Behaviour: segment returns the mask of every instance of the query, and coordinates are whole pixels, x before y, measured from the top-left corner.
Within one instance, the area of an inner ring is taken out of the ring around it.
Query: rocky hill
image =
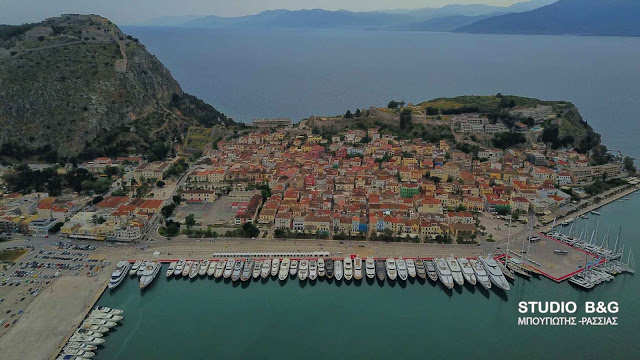
[[[49,160],[98,155],[107,150],[99,144],[109,145],[111,155],[122,155],[134,152],[144,153],[156,143],[168,141],[185,131],[189,125],[202,125],[233,124],[232,120],[195,97],[185,94],[167,69],[136,39],[126,35],[114,24],[107,19],[96,15],[64,15],[38,23],[15,26],[0,26],[0,156],[7,158],[28,158],[37,153]]]

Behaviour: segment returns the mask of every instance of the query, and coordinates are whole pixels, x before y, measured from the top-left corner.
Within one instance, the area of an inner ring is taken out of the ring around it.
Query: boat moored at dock
[[[251,278],[253,272],[254,260],[252,259],[247,259],[244,265],[243,270],[241,276],[241,281],[245,282]]]
[[[252,274],[252,278],[254,279],[258,279],[260,276],[261,271],[264,260],[256,260],[254,263],[253,271]]]
[[[424,263],[421,259],[416,259],[415,262],[416,273],[419,279],[424,279],[426,278],[426,269]]]
[[[194,278],[197,276],[198,276],[200,268],[200,261],[194,261],[191,266],[191,268],[189,274],[189,278],[193,279]]]
[[[434,261],[438,277],[443,284],[446,288],[451,289],[454,287],[454,280],[450,269],[448,265],[446,260],[441,258],[435,258]]]
[[[234,265],[233,272],[232,270],[231,280],[235,282],[236,281],[240,279],[244,265],[245,261],[243,260],[237,260]]]
[[[281,261],[278,276],[280,281],[284,281],[288,278],[291,264],[291,260],[289,258],[285,258]]]
[[[479,261],[475,259],[474,259],[469,260],[469,261],[474,272],[476,276],[477,282],[478,282],[487,290],[491,288],[491,282],[487,273],[485,269]]]
[[[199,276],[203,276],[207,274],[207,271],[209,267],[210,262],[209,260],[205,260],[201,262],[199,267],[198,274]]]
[[[184,268],[185,262],[184,260],[179,260],[176,265],[174,272],[174,276],[179,276],[181,275]]]
[[[189,276],[191,270],[192,264],[193,266],[193,261],[186,261],[184,265],[184,267],[182,271],[182,276],[185,277]]]
[[[223,273],[223,277],[226,279],[231,277],[233,273],[235,266],[235,259],[229,258],[226,262],[225,269]]]
[[[426,270],[428,276],[431,281],[437,281],[439,276],[438,275],[437,268],[434,260],[425,260],[424,262]]]
[[[309,260],[309,280],[313,281],[316,280],[317,276],[317,260],[313,259]]]
[[[174,275],[175,268],[177,265],[177,261],[173,261],[171,262],[170,263],[166,273],[166,277],[168,278]]]
[[[396,262],[395,259],[390,257],[386,259],[386,264],[385,262],[387,277],[391,280],[395,280],[397,276]]]
[[[339,259],[335,260],[334,259],[335,275],[334,273],[336,281],[341,281],[344,275],[344,267],[343,269],[344,264],[343,264],[342,260]]]
[[[373,279],[375,276],[375,261],[373,257],[369,256],[365,261],[365,272],[368,279]]]
[[[270,275],[273,277],[277,276],[279,272],[280,268],[280,259],[278,258],[274,258],[271,263],[271,270]]]
[[[408,271],[405,260],[401,258],[400,258],[396,260],[397,274],[400,279],[404,281],[407,280],[408,276]]]
[[[325,260],[326,276],[330,279],[332,279],[334,275],[334,263],[333,259],[327,259]]]
[[[110,280],[108,286],[109,289],[113,289],[120,285],[124,279],[127,275],[131,266],[131,264],[127,261],[119,261],[116,266],[116,269],[112,272]]]
[[[409,277],[414,278],[416,277],[416,268],[415,261],[412,259],[406,259],[405,261]]]
[[[210,277],[215,275],[215,273],[218,263],[217,261],[210,261],[209,265],[206,272],[207,276],[209,276]]]
[[[503,290],[510,290],[510,286],[499,266],[497,261],[490,255],[486,256],[487,257],[479,256],[478,255],[478,259],[484,268],[492,284]]]
[[[131,267],[129,271],[129,275],[136,275],[139,268],[142,263],[142,261],[140,260],[136,260]]]
[[[375,272],[377,277],[379,281],[384,281],[386,276],[385,262],[383,260],[379,259],[375,261]]]
[[[304,259],[303,259],[299,261],[298,277],[300,281],[302,281],[306,280],[308,276],[308,273],[309,269],[308,268],[309,264],[308,260]]]
[[[143,261],[138,268],[136,274],[137,277],[141,276],[142,272],[143,272],[145,267],[149,262],[150,261]]]
[[[325,264],[325,262],[323,258],[319,258],[318,261],[318,276],[320,277],[324,277],[326,273]]]
[[[289,272],[290,276],[294,276],[297,274],[299,263],[299,261],[294,259],[295,260],[291,260],[291,264],[289,268]]]
[[[451,257],[446,258],[446,261],[449,268],[452,276],[456,284],[460,285],[461,287],[464,283],[464,278],[459,264],[455,258],[451,256]]]
[[[143,271],[140,277],[140,288],[143,289],[147,287],[155,278],[162,266],[160,262],[154,262],[147,262]]]
[[[354,274],[353,276],[355,280],[361,280],[362,278],[363,273],[362,264],[363,266],[362,259],[359,257],[355,257],[353,263],[354,270]]]
[[[264,259],[261,269],[261,278],[265,279],[266,278],[270,275],[271,271],[272,262],[271,259],[266,259],[265,261]]]
[[[457,260],[460,266],[462,273],[463,276],[466,282],[470,283],[472,285],[476,285],[477,281],[477,279],[475,275],[475,273],[468,259],[464,258],[458,258]]]
[[[351,258],[352,257],[346,257],[343,262],[344,268],[344,277],[346,281],[350,281],[352,279],[353,275],[353,262]]]
[[[216,268],[214,273],[214,277],[217,278],[219,278],[223,276],[226,266],[227,261],[223,259],[224,260],[220,260],[216,265]]]

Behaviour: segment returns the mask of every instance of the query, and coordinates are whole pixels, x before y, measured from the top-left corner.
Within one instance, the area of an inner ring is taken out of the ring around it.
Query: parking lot
[[[235,211],[231,206],[230,201],[228,196],[224,196],[217,199],[212,203],[201,203],[181,204],[177,209],[174,215],[177,221],[181,222],[190,214],[194,214],[197,223],[202,225],[204,229],[208,225],[233,225]]]

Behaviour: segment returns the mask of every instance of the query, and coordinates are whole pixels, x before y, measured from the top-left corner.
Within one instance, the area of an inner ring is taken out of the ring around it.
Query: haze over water
[[[279,359],[298,358],[316,359],[339,358],[439,358],[466,357],[472,359],[517,358],[571,358],[581,353],[581,358],[640,358],[640,346],[637,341],[637,323],[640,318],[640,275],[623,275],[586,293],[567,283],[556,284],[546,279],[517,280],[506,294],[467,287],[450,292],[430,283],[339,285],[322,281],[301,286],[296,278],[283,285],[274,280],[239,285],[212,280],[165,279],[163,269],[149,289],[141,295],[136,279],[129,278],[114,292],[105,292],[98,304],[125,310],[123,323],[106,340],[95,359],[199,359],[217,357]],[[640,39],[616,38],[470,35],[460,34],[349,31],[273,31],[260,34],[228,31],[129,28],[125,31],[137,37],[170,69],[185,91],[195,94],[237,120],[248,121],[257,117],[290,117],[296,121],[311,115],[342,114],[347,108],[383,106],[391,99],[415,102],[441,96],[504,93],[575,102],[584,118],[602,135],[604,144],[634,156],[640,156],[636,140],[640,133],[640,70]],[[584,301],[616,301],[620,303],[619,326],[518,327],[518,301],[576,301],[579,310],[576,316],[583,316]],[[619,201],[601,209],[600,229],[622,227],[625,246],[639,249],[640,228],[635,226],[640,208],[640,194],[633,194],[630,201]]]
[[[186,91],[200,97],[236,120],[250,123],[253,118],[272,117],[290,117],[295,121],[314,115],[336,115],[357,107],[384,106],[392,99],[415,103],[437,97],[464,95],[492,95],[499,92],[534,97],[547,100],[567,100],[577,105],[582,115],[603,137],[603,142],[611,149],[618,149],[640,159],[640,148],[634,144],[640,133],[640,38],[553,36],[484,35],[417,32],[351,31],[317,30],[273,30],[260,33],[246,31],[140,28],[123,29],[140,39],[168,68]]]

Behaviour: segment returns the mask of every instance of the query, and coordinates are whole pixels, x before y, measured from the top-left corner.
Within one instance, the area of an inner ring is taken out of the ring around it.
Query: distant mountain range
[[[517,34],[536,34],[559,35],[564,34],[583,35],[618,36],[640,36],[640,0],[560,0],[556,3],[523,13],[502,15],[489,18],[464,26],[456,30],[457,32],[478,33]]]
[[[149,26],[199,28],[231,28],[254,29],[277,28],[341,28],[364,29],[397,30],[449,31],[485,18],[489,16],[508,13],[526,11],[546,5],[557,0],[532,0],[514,4],[508,7],[503,7],[484,5],[448,5],[441,8],[406,9],[388,10],[369,12],[353,12],[344,10],[330,11],[321,9],[303,10],[270,10],[253,15],[234,17],[206,16],[170,16],[155,18],[145,22],[133,25]],[[430,19],[441,19],[437,22],[422,24]]]
[[[303,10],[268,10],[255,15],[235,17],[203,16],[162,17],[135,25],[150,26],[196,28],[214,28],[259,29],[282,28],[363,29],[419,31],[447,31],[473,33],[519,34],[563,34],[586,35],[640,36],[640,0],[531,0],[504,7],[484,5],[448,5],[441,8],[401,9],[369,12],[331,11],[321,9]]]

